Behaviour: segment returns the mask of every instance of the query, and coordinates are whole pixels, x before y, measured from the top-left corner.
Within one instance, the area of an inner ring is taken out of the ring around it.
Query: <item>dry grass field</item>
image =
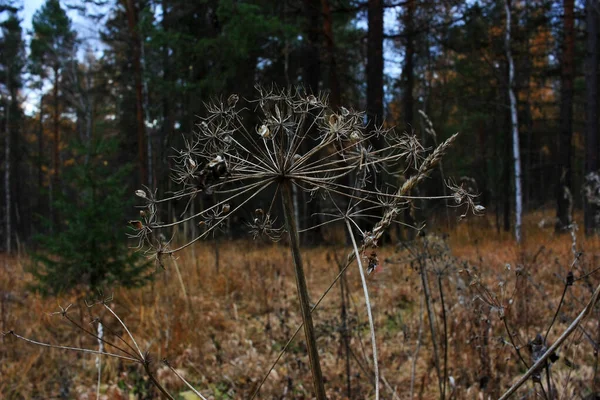
[[[574,257],[571,235],[556,236],[551,228],[541,229],[536,224],[547,212],[527,216],[524,246],[517,248],[509,233],[497,233],[487,218],[471,218],[448,232],[430,233],[405,246],[383,245],[378,251],[380,266],[368,277],[376,328],[383,399],[440,399],[435,352],[446,384],[445,398],[497,399],[526,369],[513,346],[518,346],[525,363],[532,365],[528,343],[539,333],[544,336],[557,310]],[[125,323],[142,350],[150,353],[156,378],[177,398],[197,398],[163,362],[163,358],[208,399],[249,399],[276,357],[301,322],[289,249],[283,245],[238,241],[219,244],[219,271],[216,267],[214,242],[205,242],[179,255],[180,280],[172,263],[157,271],[154,282],[141,289],[114,291],[111,307]],[[80,297],[44,298],[27,291],[28,278],[23,269],[28,257],[1,258],[0,279],[1,329],[40,342],[98,350],[98,340],[81,330],[95,331],[94,317],[103,321],[105,340],[118,343],[117,335],[131,343],[121,325],[102,304],[88,308]],[[344,319],[340,286],[335,285],[314,314],[327,396],[332,399],[374,399],[368,323],[357,266],[353,263],[347,271],[347,315]],[[0,340],[0,399],[96,399],[98,376],[97,355],[34,345],[7,333]],[[597,311],[564,343],[550,369],[554,397],[563,399],[580,398],[600,390],[598,372],[599,315]],[[597,283],[600,273],[594,273],[600,254],[600,242],[577,232],[576,255],[573,267],[574,284],[568,288],[547,342],[552,343],[584,307]],[[268,377],[256,398],[268,399],[311,399],[312,387],[302,330]],[[101,399],[137,399],[160,398],[138,363],[101,356],[100,395]],[[304,249],[307,277],[313,301],[319,298],[339,272],[336,260],[344,259],[349,248],[319,247]],[[436,337],[434,347],[424,299],[421,268],[426,269]],[[537,398],[542,389],[531,380],[518,391],[518,398]],[[71,304],[67,318],[53,313]],[[344,332],[348,332],[349,346],[344,346]],[[548,392],[545,370],[541,378]],[[120,353],[107,346],[106,351]]]

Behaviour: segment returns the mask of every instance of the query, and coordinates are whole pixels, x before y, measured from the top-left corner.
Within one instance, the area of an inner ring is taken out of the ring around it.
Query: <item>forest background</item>
[[[32,236],[50,229],[39,221],[42,217],[58,222],[52,197],[70,190],[62,171],[76,160],[77,148],[98,139],[112,138],[118,142],[111,168],[132,164],[135,170],[124,183],[130,192],[142,185],[170,191],[169,168],[172,149],[181,147],[182,135],[193,131],[207,101],[234,93],[250,99],[256,84],[285,86],[302,84],[309,92],[327,91],[331,105],[365,110],[370,123],[383,124],[417,134],[427,148],[461,131],[456,147],[444,163],[449,176],[474,178],[481,202],[498,230],[510,230],[514,210],[514,163],[506,50],[504,2],[494,1],[310,2],[168,2],[49,2],[34,13],[30,31],[23,31],[21,4],[3,3],[2,8],[2,154],[2,245],[7,251],[29,242]],[[513,87],[517,105],[523,212],[556,205],[560,226],[568,226],[567,207],[560,205],[564,187],[571,191],[575,208],[584,208],[582,189],[586,174],[597,170],[597,58],[596,25],[595,2],[530,1],[512,3],[512,33],[510,41],[515,70]],[[426,134],[418,110],[423,110],[436,126],[438,139]],[[425,192],[442,187],[439,175],[428,182]],[[70,14],[78,20],[79,30],[74,29]],[[428,208],[426,213],[440,212],[440,207]]]
[[[261,1],[107,0],[71,1],[45,0],[28,21],[32,4],[0,0],[0,51],[1,207],[0,247],[6,254],[5,265],[31,253],[52,270],[53,257],[35,256],[40,248],[74,259],[72,280],[56,279],[27,267],[5,268],[12,281],[26,269],[28,282],[45,295],[64,295],[74,288],[96,287],[115,282],[135,287],[145,283],[129,259],[107,266],[120,252],[128,253],[124,229],[139,213],[133,206],[134,191],[147,186],[163,197],[177,189],[172,177],[174,149],[182,148],[211,101],[226,102],[231,94],[250,99],[256,95],[256,86],[285,88],[300,85],[309,93],[326,93],[332,109],[364,110],[367,127],[382,126],[414,134],[428,150],[461,132],[442,162],[419,189],[419,196],[449,195],[449,181],[478,196],[477,202],[487,210],[474,231],[459,220],[465,210],[452,208],[452,199],[423,200],[401,217],[408,223],[425,223],[425,232],[457,232],[452,242],[458,246],[495,239],[514,247],[515,257],[527,258],[521,245],[542,246],[537,227],[550,227],[553,241],[565,241],[569,258],[574,222],[579,220],[582,233],[593,236],[600,227],[600,192],[598,122],[598,24],[600,5],[596,0],[459,1],[379,0],[352,1],[346,0]],[[236,228],[252,216],[233,221],[224,232],[211,239],[208,255],[198,248],[189,256],[196,268],[201,257],[214,257],[216,286],[225,285],[218,276],[228,252],[218,241],[241,238],[246,233]],[[323,229],[300,235],[304,246],[331,246],[344,242],[343,233]],[[300,228],[309,226],[315,212],[307,194],[297,193]],[[119,242],[125,245],[108,246],[99,268],[96,244],[82,251],[76,239],[101,236],[103,244]],[[18,318],[4,310],[15,299],[9,284],[3,290],[2,332]],[[198,236],[197,224],[179,224],[174,240],[184,242]],[[163,218],[168,221],[186,209],[185,202],[170,202]],[[390,240],[413,240],[413,229],[394,230]],[[76,273],[84,261],[103,271],[99,276]],[[257,195],[247,207],[249,211],[262,206],[266,198]],[[232,282],[228,274],[223,296],[232,296]],[[493,389],[481,384],[482,390],[498,390],[503,380],[499,377]],[[62,374],[48,384],[62,387]],[[420,112],[424,112],[435,128],[433,132]],[[14,394],[30,390],[15,384]],[[212,204],[210,195],[201,197],[202,204]],[[507,8],[511,16],[507,35]],[[234,390],[229,382],[223,392]]]

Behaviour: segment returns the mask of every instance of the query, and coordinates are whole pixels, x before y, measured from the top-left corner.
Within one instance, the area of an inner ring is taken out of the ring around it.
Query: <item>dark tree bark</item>
[[[321,0],[323,19],[323,31],[325,38],[326,57],[328,62],[329,72],[328,76],[330,93],[329,100],[330,106],[335,110],[340,106],[341,98],[341,93],[337,70],[337,66],[335,54],[335,42],[334,38],[332,14],[329,0]]]
[[[414,32],[414,28],[415,0],[408,0],[406,4],[406,11],[404,15],[404,30],[406,39],[404,63],[404,67],[402,73],[404,77],[404,87],[403,118],[408,130],[412,129],[414,124],[414,101],[413,94],[415,82],[414,75],[414,57],[415,53]]]
[[[415,0],[408,0],[405,5],[406,9],[403,19],[404,24],[405,50],[404,64],[402,73],[403,81],[403,121],[408,132],[412,131],[414,127],[414,101],[413,94],[415,82],[414,75],[414,57],[415,53],[414,36],[414,28]],[[415,219],[413,215],[416,209],[409,208],[404,211],[404,222],[409,226],[415,225]],[[405,231],[405,239],[414,240],[415,231],[409,227]],[[405,176],[407,179],[416,171],[411,168],[405,171]]]
[[[146,133],[144,119],[144,105],[141,58],[141,41],[138,30],[138,10],[134,0],[124,0],[132,53],[132,61],[134,72],[136,100],[136,122],[138,145],[138,160],[140,184],[148,184],[148,161],[147,156]]]
[[[502,126],[502,132],[504,132],[504,154],[502,162],[503,166],[502,178],[502,184],[498,189],[502,196],[503,206],[503,229],[505,232],[509,232],[511,228],[511,212],[512,184],[511,180],[512,172],[511,164],[512,156],[512,141],[510,131],[511,121],[510,110],[506,108],[502,108],[501,112],[504,111]],[[501,89],[503,96],[504,104],[508,104],[508,95],[507,80],[501,85]],[[505,75],[508,79],[508,68],[507,66]]]
[[[11,163],[12,159],[11,150],[11,138],[12,134],[11,129],[11,112],[12,103],[14,100],[14,91],[11,90],[10,79],[9,77],[8,82],[9,90],[11,94],[11,100],[6,100],[5,111],[5,167],[4,174],[5,179],[4,183],[5,193],[5,251],[10,254],[12,247],[11,243],[12,235],[12,230],[11,221],[12,217],[11,186]],[[10,67],[8,67],[7,75],[10,77]]]
[[[373,123],[381,124],[384,118],[383,99],[383,70],[384,66],[383,51],[383,0],[368,0],[368,39],[366,72],[367,76],[367,104],[366,108],[369,125]]]
[[[586,182],[591,174],[598,174],[598,65],[599,61],[598,56],[598,33],[599,5],[597,0],[587,0],[585,5],[587,38],[586,43],[585,77],[586,85],[586,96],[585,159],[585,168]],[[595,204],[591,198],[586,197],[584,212],[585,230],[586,236],[597,232],[600,227],[600,204]],[[597,193],[593,193],[594,197],[597,197]]]
[[[54,70],[53,104],[53,171],[51,191],[56,193],[59,191],[60,169],[60,125],[59,102],[59,67],[55,65]],[[57,228],[59,219],[58,213],[56,212],[51,204],[53,226]]]
[[[574,46],[574,0],[564,0],[564,32],[561,68],[561,92],[560,113],[559,156],[557,176],[558,180],[557,185],[557,218],[555,230],[558,232],[564,232],[571,224],[572,197],[570,192],[572,179],[571,160],[571,146],[572,136],[573,114]]]
[[[306,42],[304,50],[303,81],[306,91],[316,95],[320,89],[319,84],[321,80],[321,42],[323,25],[321,19],[323,8],[322,0],[303,0],[305,23],[304,30],[306,38]],[[320,211],[320,206],[318,197],[311,199],[307,193],[303,192],[298,193],[294,190],[293,195],[297,205],[293,208],[300,214],[299,225],[302,230],[310,225],[311,215],[319,215]],[[321,227],[303,233],[300,238],[302,243],[310,245],[321,244],[323,241],[323,233]],[[305,140],[303,152],[307,151],[310,146],[310,142]]]
[[[43,92],[40,98],[40,103],[38,135],[37,170],[38,178],[37,193],[43,193],[43,187],[44,175],[43,171],[44,157],[44,138],[43,115],[43,103],[44,97]],[[42,200],[42,196],[38,196],[36,206],[37,210],[37,214],[40,216],[44,215],[44,208],[43,210],[44,201]],[[39,233],[40,224],[37,224]]]
[[[55,184],[57,184],[59,179],[60,159],[59,155],[60,147],[60,126],[59,103],[58,93],[59,91],[59,75],[58,68],[54,68],[54,73],[53,100],[53,179]]]
[[[160,153],[160,161],[157,165],[159,170],[157,176],[166,176],[166,173],[169,169],[169,159],[167,155],[173,131],[174,121],[174,109],[169,90],[164,90],[162,101],[162,110],[163,116],[161,145],[159,149]],[[172,79],[171,66],[169,54],[169,46],[164,44],[162,53],[163,75],[163,82],[169,86]],[[166,0],[162,0],[163,17],[161,23],[163,31],[167,34],[170,28],[169,17],[170,13],[169,5]]]
[[[321,5],[319,0],[304,0],[304,12],[306,21],[305,26],[306,42],[303,73],[303,80],[306,90],[315,94],[319,92],[320,70],[320,48],[319,44],[320,38],[320,26]]]
[[[511,186],[512,188],[511,179],[511,169],[510,160],[512,159],[511,144],[512,143],[509,132],[510,131],[506,130],[505,147],[503,179],[503,187],[502,191],[503,195],[503,228],[505,232],[509,232],[511,228],[510,219],[511,221],[511,192],[512,194]],[[507,128],[510,124],[506,124]]]

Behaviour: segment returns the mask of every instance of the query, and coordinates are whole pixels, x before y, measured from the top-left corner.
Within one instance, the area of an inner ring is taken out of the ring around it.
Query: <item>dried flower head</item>
[[[173,196],[159,201],[142,189],[135,193],[147,202],[142,225],[132,236],[138,237],[140,246],[161,247],[162,252],[173,253],[210,234],[223,225],[225,220],[235,214],[252,215],[247,225],[253,237],[265,236],[278,241],[283,233],[283,227],[275,226],[274,203],[280,196],[282,186],[289,185],[309,194],[313,200],[323,202],[322,209],[335,203],[345,210],[342,218],[380,218],[382,212],[377,209],[397,210],[406,204],[406,192],[401,193],[400,188],[387,188],[383,191],[376,175],[397,164],[422,166],[425,151],[414,135],[394,139],[392,133],[379,127],[371,130],[366,129],[364,113],[341,107],[338,111],[329,109],[326,97],[307,94],[301,89],[289,90],[268,89],[257,87],[257,99],[246,101],[246,107],[240,107],[242,100],[236,95],[230,96],[226,102],[218,101],[207,105],[208,114],[197,124],[192,136],[184,138],[183,146],[173,158],[172,179],[178,187]],[[192,220],[203,228],[195,239],[175,249],[165,249],[161,242],[151,238],[158,230],[167,229]],[[156,218],[158,204],[181,199],[188,201],[179,221],[161,225]],[[194,212],[190,206],[199,195],[212,195],[213,205]],[[266,197],[274,200],[260,213],[242,212],[258,200],[262,201]],[[245,113],[252,113],[258,121],[252,128],[244,119]],[[385,148],[376,148],[373,143],[385,143]],[[389,222],[395,221],[396,211]]]

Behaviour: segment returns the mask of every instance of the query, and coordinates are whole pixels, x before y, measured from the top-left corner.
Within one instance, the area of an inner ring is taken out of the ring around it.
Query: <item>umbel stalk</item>
[[[285,216],[286,228],[289,234],[290,244],[293,260],[298,294],[305,334],[307,347],[315,394],[317,400],[325,400],[326,398],[316,341],[316,337],[313,324],[308,291],[300,251],[298,235],[297,222],[295,219],[292,196],[291,181],[283,181],[281,185],[281,194],[284,212]]]

